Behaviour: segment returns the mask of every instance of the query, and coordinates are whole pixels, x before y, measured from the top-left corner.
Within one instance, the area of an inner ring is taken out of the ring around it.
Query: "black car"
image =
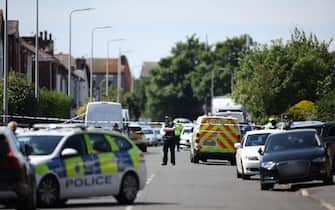
[[[333,184],[332,166],[332,162],[322,141],[317,134],[316,129],[301,129],[297,130],[290,130],[272,134],[268,137],[263,151],[260,150],[262,157],[260,165],[260,178],[261,190],[269,190],[276,183],[282,184],[316,180],[322,180],[326,184]]]
[[[292,130],[311,128],[316,129],[316,130],[318,134],[322,139],[323,143],[324,143],[328,150],[329,156],[333,157],[333,163],[335,163],[335,121],[326,122],[316,121],[300,121],[296,122],[292,122],[289,128],[287,129]],[[335,173],[335,164],[333,164],[333,173]]]
[[[7,206],[15,205],[17,210],[32,210],[36,209],[36,194],[35,175],[33,167],[28,163],[30,162],[26,159],[31,151],[31,147],[24,145],[19,145],[12,131],[5,127],[1,127],[0,130],[0,204]],[[21,151],[26,153],[26,155],[22,155]]]

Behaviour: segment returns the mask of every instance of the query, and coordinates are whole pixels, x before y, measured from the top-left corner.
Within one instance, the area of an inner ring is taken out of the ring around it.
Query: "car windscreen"
[[[266,139],[269,135],[269,133],[263,133],[261,134],[252,134],[248,135],[246,139],[244,147],[245,146],[261,146],[265,144]]]
[[[190,127],[189,129],[185,129],[183,130],[183,134],[188,134],[192,133],[192,129]]]
[[[160,130],[156,129],[158,130],[154,130],[155,135],[156,134],[160,134]]]
[[[143,132],[145,134],[153,134],[153,131],[148,129],[144,129]]]
[[[321,144],[319,139],[315,132],[295,132],[291,133],[283,133],[270,136],[269,135],[268,141],[265,148],[265,152],[273,152],[278,151],[291,150],[305,148],[310,148],[320,146]]]
[[[40,136],[36,136],[32,135],[34,136],[19,136],[18,139],[19,142],[22,143],[31,145],[33,149],[33,151],[31,155],[48,155],[52,153],[53,152],[57,145],[63,137],[64,136],[50,136],[46,135]]]

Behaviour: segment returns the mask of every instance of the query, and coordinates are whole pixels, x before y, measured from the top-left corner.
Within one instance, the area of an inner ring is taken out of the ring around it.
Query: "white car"
[[[160,132],[161,128],[154,128],[153,131],[154,129],[154,133],[158,142],[158,144],[162,144],[163,142],[163,138]]]
[[[150,127],[142,127],[142,130],[145,137],[146,142],[148,146],[157,146],[159,144],[158,139],[157,140],[155,133],[154,135],[154,130]]]
[[[281,132],[280,130],[273,130],[260,130],[248,131],[245,135],[240,143],[233,144],[237,150],[236,153],[236,168],[237,178],[248,179],[252,176],[259,174],[260,155],[258,152],[259,148],[263,149],[267,137],[272,133]]]
[[[193,126],[185,126],[185,128],[184,126],[181,134],[180,137],[180,145],[185,146],[189,148],[190,146],[190,142],[192,138],[193,132]]]
[[[144,155],[133,142],[126,137],[118,132],[109,131],[102,129],[82,127],[72,128],[59,128],[56,126],[49,129],[42,129],[35,131],[26,132],[17,137],[20,143],[31,145],[33,150],[29,158],[36,171],[37,202],[40,207],[51,207],[64,204],[68,199],[93,197],[111,195],[115,197],[120,204],[131,204],[136,198],[138,191],[144,188],[146,177],[146,167]]]

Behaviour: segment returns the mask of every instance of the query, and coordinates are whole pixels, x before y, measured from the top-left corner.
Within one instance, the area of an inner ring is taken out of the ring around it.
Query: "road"
[[[122,206],[118,205],[113,197],[104,197],[85,199],[70,200],[65,207],[59,209],[103,210],[105,209],[126,210],[159,210],[174,209],[172,210],[206,209],[257,210],[310,210],[315,210],[322,209],[318,203],[303,197],[297,194],[298,185],[293,191],[286,186],[278,186],[274,191],[260,191],[257,177],[252,180],[241,180],[236,178],[235,171],[235,167],[230,166],[228,162],[216,161],[211,161],[207,163],[191,164],[189,160],[189,151],[176,152],[176,166],[169,165],[163,166],[160,165],[162,156],[161,147],[150,147],[146,156],[148,175],[147,185],[144,190],[140,192],[135,204],[130,206]]]

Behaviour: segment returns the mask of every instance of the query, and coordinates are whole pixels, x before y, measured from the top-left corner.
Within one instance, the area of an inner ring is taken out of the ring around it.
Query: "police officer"
[[[177,150],[179,153],[180,149],[180,136],[182,132],[183,126],[179,120],[176,120],[175,125],[175,138]]]
[[[165,122],[162,124],[161,133],[163,136],[163,161],[161,165],[167,165],[168,157],[168,151],[170,148],[171,158],[171,164],[174,165],[175,165],[175,137],[174,133],[175,129],[175,124],[172,122],[170,117],[169,116],[165,116]]]

